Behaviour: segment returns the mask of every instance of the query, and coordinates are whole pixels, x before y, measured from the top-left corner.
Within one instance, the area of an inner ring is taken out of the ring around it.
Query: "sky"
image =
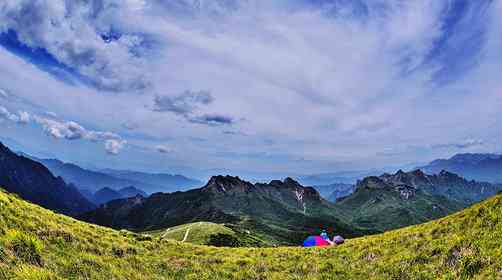
[[[227,173],[250,177],[266,177],[373,169],[419,164],[458,153],[477,152],[502,153],[502,52],[502,0],[254,0],[9,0],[0,2],[0,140],[20,151],[43,157],[54,157],[90,168],[110,168],[177,173],[200,178],[215,173]]]

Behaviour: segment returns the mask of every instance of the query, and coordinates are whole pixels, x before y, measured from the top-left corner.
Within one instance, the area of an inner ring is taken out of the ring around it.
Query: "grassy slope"
[[[235,232],[221,224],[217,224],[208,222],[197,222],[173,227],[165,230],[156,231],[149,233],[156,237],[161,237],[168,240],[182,241],[187,231],[189,231],[186,242],[199,245],[203,245],[208,244],[209,236],[216,234],[233,234]]]
[[[375,229],[382,232],[402,227],[405,225],[412,225],[422,223],[443,217],[467,207],[467,205],[457,202],[451,201],[441,196],[432,196],[422,193],[418,193],[409,199],[403,199],[398,192],[391,190],[362,189],[357,191],[354,195],[348,197],[336,204],[339,208],[352,214],[352,223],[361,227],[365,227]],[[435,205],[437,210],[433,210]]]
[[[177,241],[183,241],[186,235],[187,237],[185,242],[198,245],[211,245],[221,247],[225,246],[238,247],[270,247],[272,245],[247,231],[241,229],[235,225],[219,224],[208,222],[196,222],[173,227],[163,230],[159,230],[145,233],[161,239]]]
[[[219,248],[193,245],[143,236],[124,231],[117,231],[87,224],[51,212],[0,191],[0,279],[135,279],[382,279],[502,279],[502,199],[501,195],[456,214],[433,222],[373,236],[348,240],[343,246],[322,249],[286,248]]]

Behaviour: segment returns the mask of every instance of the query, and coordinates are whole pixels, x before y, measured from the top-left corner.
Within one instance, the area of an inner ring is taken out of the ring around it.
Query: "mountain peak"
[[[412,170],[411,174],[418,177],[423,177],[427,175],[420,169],[417,169],[413,171]]]
[[[0,151],[4,152],[5,151],[10,151],[8,147],[6,147],[0,140]]]
[[[357,182],[356,187],[356,189],[360,189],[364,188],[369,189],[382,189],[390,187],[388,185],[382,177],[373,176],[369,176]]]
[[[216,176],[212,176],[208,182],[203,188],[203,190],[210,191],[218,193],[225,193],[229,191],[245,191],[254,185],[249,182],[241,180],[238,176],[233,176],[227,175],[225,176],[221,175]]]
[[[441,170],[438,174],[439,177],[454,178],[460,178],[460,176],[456,174],[443,169],[444,170]]]
[[[290,177],[288,177],[284,179],[283,183],[289,185],[291,185],[300,186],[299,182],[298,182],[292,178]]]

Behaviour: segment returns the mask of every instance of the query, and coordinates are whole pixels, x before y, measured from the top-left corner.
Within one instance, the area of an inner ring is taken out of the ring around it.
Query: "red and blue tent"
[[[314,246],[320,247],[329,246],[330,244],[330,243],[319,236],[309,236],[308,238],[304,240],[303,245],[303,247],[316,247]]]

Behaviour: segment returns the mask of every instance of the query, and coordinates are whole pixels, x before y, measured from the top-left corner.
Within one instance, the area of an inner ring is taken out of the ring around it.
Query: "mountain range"
[[[81,192],[85,197],[96,205],[100,205],[108,202],[113,200],[126,198],[139,196],[146,197],[149,195],[141,190],[131,186],[117,190],[114,190],[110,188],[103,188],[94,193],[88,191],[82,190]]]
[[[337,232],[346,236],[358,236],[364,234],[379,232],[425,222],[442,217],[465,208],[474,203],[494,195],[502,188],[492,184],[465,180],[457,175],[446,171],[433,175],[428,175],[419,170],[404,172],[400,170],[394,174],[384,174],[380,176],[370,176],[358,182],[353,193],[338,199],[336,203],[332,203],[323,198],[315,188],[303,186],[289,177],[283,181],[274,180],[267,184],[246,182],[237,177],[225,176],[213,176],[203,188],[169,194],[155,194],[147,198],[138,197],[112,201],[95,210],[80,216],[83,220],[119,229],[123,228],[136,231],[157,230],[192,222],[203,221],[233,224],[257,234],[261,238],[276,244],[295,244],[304,236],[321,228],[333,229]]]
[[[65,163],[56,159],[39,159],[32,156],[32,159],[43,164],[54,174],[63,178],[67,183],[71,183],[81,190],[87,190],[93,193],[101,189],[106,188],[117,190],[128,187],[133,186],[147,193],[164,192],[172,192],[181,190],[185,190],[202,185],[200,181],[188,178],[181,175],[161,174],[156,174],[128,171],[120,171],[108,169],[96,171],[85,169],[75,164],[69,163]]]
[[[468,179],[483,181],[494,183],[502,183],[502,155],[492,154],[471,154],[468,153],[464,154],[457,154],[448,159],[439,159],[433,161],[427,165],[419,168],[428,173],[437,173],[442,170],[446,170],[460,175]]]
[[[332,183],[334,184],[324,185],[314,185],[313,187],[319,192],[321,196],[329,201],[334,202],[335,202],[340,198],[347,196],[348,196],[353,193],[355,189],[355,185],[351,184],[337,183]]]
[[[228,223],[249,230],[261,238],[269,241],[274,244],[296,244],[307,235],[323,227],[335,227],[339,233],[349,237],[360,236],[372,232],[364,229],[355,227],[346,222],[348,218],[333,204],[323,199],[313,187],[304,187],[289,177],[283,181],[274,180],[267,184],[259,183],[253,184],[231,176],[213,176],[204,187],[184,192],[177,192],[169,194],[161,193],[154,194],[147,198],[138,197],[112,201],[103,205],[97,209],[81,216],[82,220],[119,229],[123,228],[138,231],[156,230],[197,221],[209,221],[215,223]]]
[[[5,189],[41,206],[94,223],[119,229],[127,229],[139,232],[164,229],[175,226],[201,221],[224,224],[235,233],[245,233],[249,231],[254,236],[250,240],[262,240],[268,244],[296,244],[304,237],[322,228],[326,228],[348,237],[360,236],[433,220],[462,209],[496,194],[502,189],[500,185],[467,180],[453,173],[444,170],[432,176],[418,170],[410,172],[399,171],[394,174],[386,173],[380,176],[370,176],[358,181],[355,186],[348,184],[334,184],[327,186],[305,187],[293,179],[273,180],[268,183],[251,183],[233,176],[213,176],[204,187],[170,193],[156,193],[148,197],[146,192],[132,186],[115,190],[111,188],[103,188],[94,192],[82,191],[86,197],[80,194],[74,185],[68,184],[60,177],[55,177],[43,164],[14,153],[0,144],[0,183]],[[149,178],[151,184],[161,177],[151,173],[145,177],[144,173],[105,170],[115,176],[124,176],[125,181],[137,178]],[[77,166],[63,164],[65,168],[88,171]],[[323,197],[337,196],[332,203]],[[50,160],[44,162],[59,165],[60,161]]]
[[[369,176],[375,176],[384,172],[380,170],[363,170],[361,171],[346,171],[326,173],[307,175],[297,177],[298,182],[304,185],[313,186],[317,186],[328,185],[336,183],[350,184],[354,184],[360,179]]]
[[[95,206],[80,193],[74,185],[68,184],[60,177],[55,177],[44,165],[23,156],[19,156],[1,143],[0,144],[0,185],[8,191],[18,195],[22,198],[49,209],[68,215],[74,215],[81,212],[92,210]]]
[[[327,248],[300,248],[298,243],[293,247],[265,248],[219,248],[212,246],[193,245],[187,242],[199,242],[197,233],[209,233],[213,228],[204,223],[175,228],[166,233],[144,235],[123,230],[119,231],[82,222],[52,212],[0,190],[0,279],[91,279],[96,280],[119,279],[502,279],[502,253],[500,247],[502,236],[502,194],[460,212],[436,221],[371,236],[346,240],[344,245]],[[228,236],[232,232],[221,226],[217,237]],[[181,242],[189,232],[186,242]],[[213,234],[208,239],[215,239]]]
[[[443,170],[437,175],[428,175],[420,170],[405,172],[400,170],[394,174],[387,173],[377,177],[375,176],[367,177],[357,183],[355,192],[351,195],[340,199],[336,205],[350,214],[351,222],[355,225],[381,231],[397,228],[408,225],[421,223],[442,217],[459,210],[465,208],[474,203],[492,196],[502,189],[501,186],[467,180],[455,174]]]

